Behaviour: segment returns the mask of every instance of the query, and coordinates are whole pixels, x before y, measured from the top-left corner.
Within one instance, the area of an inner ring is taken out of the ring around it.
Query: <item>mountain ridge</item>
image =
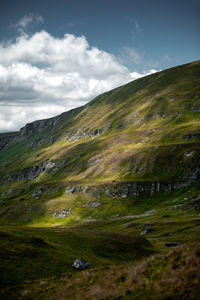
[[[24,206],[20,202],[20,195],[29,202],[36,199],[31,195],[42,191],[39,197],[42,201],[39,206],[44,207],[43,199],[51,202],[53,197],[55,203],[62,202],[67,194],[73,199],[82,199],[87,207],[87,196],[95,203],[95,198],[110,198],[127,199],[153,196],[157,194],[179,190],[186,188],[197,182],[200,174],[200,137],[199,133],[200,127],[199,119],[200,95],[199,87],[200,83],[200,61],[198,61],[153,74],[139,79],[100,95],[85,105],[52,118],[35,121],[24,126],[17,134],[11,133],[1,135],[9,140],[6,144],[3,138],[0,143],[1,147],[0,156],[0,178],[2,201],[4,202],[15,197],[14,206],[19,207]],[[47,214],[52,222],[56,221],[51,212],[52,208],[47,208]],[[84,192],[86,186],[90,190],[89,194]],[[75,200],[73,205],[78,209],[78,205]],[[112,215],[112,207],[109,211]]]
[[[61,119],[66,116],[70,115],[73,112],[78,112],[88,106],[90,106],[97,102],[99,98],[103,97],[118,91],[120,89],[124,87],[126,87],[133,84],[133,82],[142,81],[145,77],[145,79],[149,77],[157,76],[158,74],[163,75],[163,72],[172,71],[176,69],[177,68],[182,68],[188,65],[198,63],[198,61],[194,62],[188,63],[180,66],[176,66],[165,70],[159,71],[153,74],[148,75],[139,79],[132,81],[121,86],[115,88],[107,92],[105,92],[97,96],[93,99],[84,105],[80,107],[78,107],[62,113],[53,117],[52,117],[45,119],[40,119],[26,124],[21,128],[17,131],[11,132],[6,132],[0,133],[0,141],[1,143],[1,138],[3,138],[7,135],[13,135],[20,136],[25,134],[23,133],[28,131],[28,129],[33,128],[37,129],[37,124],[39,128],[46,124],[48,126],[52,121],[54,125],[56,121],[57,123],[57,119]]]

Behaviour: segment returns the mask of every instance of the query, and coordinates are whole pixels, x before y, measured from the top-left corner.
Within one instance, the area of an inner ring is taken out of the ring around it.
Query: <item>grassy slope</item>
[[[6,174],[17,174],[23,169],[39,164],[47,158],[57,164],[66,161],[58,171],[47,174],[43,173],[37,179],[30,181],[15,181],[1,186],[0,191],[3,195],[0,200],[0,217],[1,295],[11,299],[17,297],[25,299],[36,298],[37,293],[42,293],[44,283],[46,290],[44,297],[51,297],[51,288],[56,291],[61,299],[68,295],[65,286],[70,285],[69,295],[77,294],[76,285],[77,275],[71,266],[75,258],[83,258],[90,262],[93,269],[79,278],[85,299],[95,288],[104,285],[102,274],[108,272],[108,286],[110,298],[122,296],[126,298],[139,295],[144,288],[139,283],[137,292],[123,279],[115,279],[115,272],[124,278],[128,272],[126,262],[140,259],[155,252],[168,253],[167,242],[176,242],[181,244],[192,244],[199,240],[199,201],[199,181],[189,187],[176,191],[135,198],[110,197],[106,192],[99,194],[102,185],[128,181],[153,181],[184,180],[200,162],[200,146],[198,137],[184,142],[182,136],[199,133],[199,122],[200,112],[193,110],[200,107],[200,62],[195,62],[190,64],[163,71],[138,80],[99,96],[85,106],[66,114],[55,124],[36,132],[23,141],[11,144],[0,151],[0,182]],[[158,282],[159,287],[163,283],[157,279],[164,270],[159,257],[155,257],[155,264],[150,273],[152,277],[147,279],[147,296],[153,281]],[[69,142],[63,139],[68,135],[77,135],[84,132],[93,132],[97,129],[104,129],[103,134],[83,138]],[[64,193],[68,185],[83,187],[87,185],[90,190],[86,193]],[[53,217],[54,211],[72,209],[73,214],[63,220]],[[142,239],[140,234],[145,223],[152,224],[151,231]],[[38,199],[33,199],[32,192],[43,188],[43,192]],[[96,209],[84,206],[95,201],[101,203]],[[41,143],[35,150],[30,144],[42,139]],[[54,136],[58,138],[55,143],[49,145],[49,139]],[[196,280],[190,297],[195,295],[197,285]],[[154,299],[157,287],[152,286],[152,299]],[[66,281],[61,279],[64,273],[68,273]],[[122,265],[114,272],[113,265]],[[90,284],[91,288],[86,284],[88,275]],[[172,296],[178,291],[170,290]],[[101,298],[97,292],[95,300]],[[11,188],[15,190],[11,193],[7,193]],[[165,290],[171,286],[169,282]],[[180,297],[184,296],[181,289]],[[187,287],[187,280],[183,285]]]
[[[89,201],[94,201],[94,195],[81,193],[71,196],[64,193],[65,188],[70,184],[95,187],[103,183],[130,181],[152,181],[185,180],[200,163],[200,146],[198,138],[187,141],[183,141],[182,137],[187,134],[198,133],[200,124],[199,119],[200,112],[193,110],[200,107],[200,61],[163,71],[132,82],[128,84],[99,96],[83,107],[62,115],[56,124],[35,132],[22,142],[11,144],[0,152],[0,179],[7,174],[19,174],[20,170],[36,165],[48,158],[58,165],[64,162],[59,171],[48,174],[43,173],[36,180],[24,182],[14,181],[1,187],[0,192],[5,193],[11,188],[15,189],[14,193],[2,197],[2,203],[0,210],[3,216],[7,216],[9,221],[14,220],[24,223],[40,224],[44,223],[49,224],[57,222],[52,216],[52,212],[56,209],[73,208],[75,214],[66,221],[82,219],[84,213],[88,218],[88,210],[79,208]],[[109,197],[105,195],[100,199],[103,204],[100,208],[94,211],[100,213],[100,217],[104,217],[119,214],[135,213],[138,209],[132,206],[132,202],[116,198],[114,207],[110,205]],[[77,135],[84,132],[92,132],[97,129],[104,129],[103,133],[90,138],[86,137],[69,142],[63,139],[68,135]],[[45,187],[45,191],[38,201],[32,198],[32,192]],[[51,137],[56,135],[58,140],[49,146],[48,142]],[[41,143],[35,151],[31,144],[41,139]]]

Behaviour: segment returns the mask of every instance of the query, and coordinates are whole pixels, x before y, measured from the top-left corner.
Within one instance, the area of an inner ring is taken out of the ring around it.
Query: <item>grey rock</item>
[[[10,195],[11,194],[15,192],[15,189],[11,188],[10,188],[7,193],[8,194]]]
[[[88,186],[85,186],[83,190],[84,193],[87,193],[89,188]]]
[[[143,228],[150,228],[154,225],[150,224],[143,224],[143,226],[142,224]]]
[[[76,190],[74,186],[73,186],[70,192],[70,194],[73,194],[75,191]]]
[[[72,187],[70,186],[69,186],[65,189],[65,193],[66,193],[70,192]]]
[[[91,267],[89,263],[85,261],[80,259],[76,259],[72,265],[75,269],[79,270],[83,270],[87,269]]]
[[[144,230],[139,234],[142,236],[146,235],[152,231],[153,230],[146,229]]]
[[[36,191],[32,193],[32,197],[35,198],[39,199],[37,198],[44,192],[40,189],[38,190],[36,190]]]
[[[72,194],[76,192],[78,193],[81,192],[81,186],[69,186],[65,189],[65,193],[69,193],[69,191],[71,195]]]
[[[101,203],[96,201],[88,203],[87,203],[82,206],[85,208],[98,208],[96,207],[100,206]]]
[[[196,152],[194,151],[189,151],[191,152],[186,152],[185,155],[186,157],[190,157],[194,155],[193,154]]]
[[[51,162],[48,162],[45,166],[45,172],[49,170],[50,169],[52,169],[55,165],[55,163],[50,161]]]
[[[197,201],[193,201],[187,204],[187,208],[189,209],[193,209],[197,211],[199,211],[200,209],[200,200],[195,200]]]
[[[52,216],[56,218],[63,219],[67,217],[72,214],[72,209],[70,208],[67,210],[62,210],[55,212],[54,212]]]
[[[195,106],[197,107],[194,107],[193,106],[192,111],[196,112],[200,112],[200,106]]]
[[[81,193],[81,188],[82,187],[78,186],[75,188],[75,192],[79,193],[80,191]]]
[[[182,137],[183,142],[184,141],[188,141],[194,139],[200,139],[200,134],[196,133],[192,133],[194,134],[187,134]]]

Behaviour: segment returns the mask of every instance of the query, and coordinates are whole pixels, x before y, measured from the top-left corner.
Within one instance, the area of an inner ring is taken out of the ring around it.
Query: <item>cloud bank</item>
[[[0,132],[17,130],[28,122],[43,118],[54,116],[62,112],[82,105],[86,103],[97,95],[111,89],[148,74],[155,72],[155,70],[143,73],[131,72],[112,55],[95,47],[91,47],[84,36],[77,37],[72,34],[65,34],[63,38],[57,38],[45,31],[42,31],[29,35],[23,32],[15,41],[0,43]],[[31,20],[21,19],[20,27],[25,28],[31,21]]]

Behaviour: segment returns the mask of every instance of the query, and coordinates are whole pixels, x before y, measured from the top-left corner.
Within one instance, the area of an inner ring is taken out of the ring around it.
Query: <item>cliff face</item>
[[[64,119],[68,119],[68,116],[70,119],[71,115],[72,115],[76,114],[76,110],[78,113],[81,109],[82,108],[78,108],[67,112],[65,112],[55,117],[54,117],[47,119],[39,120],[29,123],[28,123],[18,131],[14,132],[6,133],[0,133],[0,151],[7,146],[14,143],[19,143],[29,138],[30,137],[36,136],[36,138],[44,138],[46,137],[42,134],[47,130],[48,130],[48,132],[47,136],[51,137],[51,132],[53,127]],[[51,143],[55,141],[54,139],[50,139]]]
[[[18,136],[18,132],[13,132],[11,133],[0,133],[0,151],[5,147],[9,145],[12,141],[15,141]]]

